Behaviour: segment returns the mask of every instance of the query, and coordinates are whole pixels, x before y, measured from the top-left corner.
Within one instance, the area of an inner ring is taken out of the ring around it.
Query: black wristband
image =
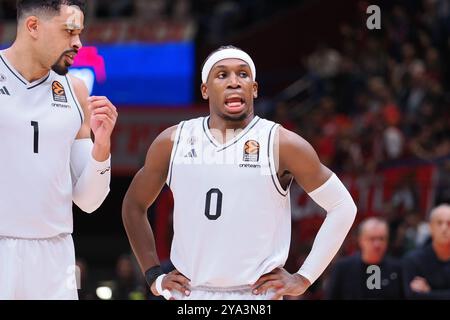
[[[160,275],[165,274],[159,264],[148,269],[145,273],[145,277],[147,284],[151,287],[153,283]]]

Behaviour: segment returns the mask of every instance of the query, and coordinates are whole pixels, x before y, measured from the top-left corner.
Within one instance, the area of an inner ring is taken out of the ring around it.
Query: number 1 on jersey
[[[34,121],[31,121],[31,125],[34,129],[34,153],[39,153],[39,149],[38,151],[39,145],[39,127],[38,122]]]
[[[216,220],[221,216],[222,202],[222,192],[218,189],[214,188],[214,189],[209,190],[206,196],[205,212],[205,216],[209,219],[212,220]],[[216,206],[211,211],[211,199],[213,194],[217,194]]]

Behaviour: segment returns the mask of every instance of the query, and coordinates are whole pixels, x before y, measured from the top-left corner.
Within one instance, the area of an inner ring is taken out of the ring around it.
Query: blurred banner
[[[174,107],[169,109],[156,106],[150,109],[130,107],[119,109],[119,117],[112,136],[113,172],[114,175],[133,175],[141,168],[144,163],[146,154],[149,147],[158,134],[168,127],[175,125],[184,120],[207,115],[208,111],[205,104],[205,108],[192,108]]]
[[[191,41],[194,37],[196,30],[196,24],[193,19],[177,20],[179,21],[160,19],[144,19],[135,17],[131,18],[124,18],[114,17],[114,19],[105,19],[107,20],[91,18],[83,33],[82,38],[83,44],[93,43],[98,44],[129,43],[162,43]],[[1,21],[0,26],[0,44],[8,44],[13,42],[16,36],[17,26],[15,19],[7,21]]]
[[[394,219],[403,220],[407,214],[417,214],[421,219],[425,219],[427,214],[434,204],[438,175],[438,167],[433,164],[406,164],[398,166],[382,169],[372,175],[345,175],[339,176],[349,190],[358,208],[357,222],[369,216],[383,216],[390,221]],[[293,222],[298,221],[300,241],[309,241],[315,236],[325,216],[325,212],[297,185],[293,184],[291,191],[291,199]]]
[[[193,88],[195,56],[194,44],[190,42],[181,42],[179,43],[144,44],[129,44],[88,46],[81,49],[70,72],[83,79],[92,95],[102,95],[106,96],[117,105],[133,105],[149,107],[153,105],[168,107],[175,105],[179,107],[187,106],[193,102]]]

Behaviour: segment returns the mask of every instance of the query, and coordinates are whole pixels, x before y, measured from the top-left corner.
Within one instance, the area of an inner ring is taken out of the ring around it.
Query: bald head
[[[441,245],[450,245],[450,204],[441,204],[433,209],[430,213],[430,229],[432,238],[434,243]]]
[[[372,217],[365,220],[359,225],[358,234],[358,243],[361,250],[361,256],[364,262],[368,264],[379,264],[384,257],[385,253],[387,249],[388,241],[388,236],[389,232],[388,225],[386,221],[382,219],[374,217]]]
[[[384,229],[387,235],[388,230],[388,226],[387,222],[383,219],[376,217],[371,217],[366,219],[361,222],[358,228],[358,237],[360,237],[365,234],[371,232],[376,229]]]
[[[444,203],[432,209],[430,213],[430,222],[434,220],[432,219],[437,219],[442,218],[449,214],[450,212],[450,204]]]

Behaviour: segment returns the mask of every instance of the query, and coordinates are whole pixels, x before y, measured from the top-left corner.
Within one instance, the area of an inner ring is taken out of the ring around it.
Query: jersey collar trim
[[[209,129],[209,122],[210,116],[203,118],[203,130],[210,143],[214,145],[217,149],[216,151],[218,152],[222,151],[235,144],[243,137],[259,122],[260,118],[256,115],[249,124],[237,135],[234,138],[223,144],[221,144],[214,138]]]
[[[9,62],[6,58],[3,53],[3,51],[0,51],[0,59],[7,68],[20,82],[26,86],[28,90],[36,87],[47,81],[47,80],[50,76],[50,72],[45,76],[30,83],[20,75],[20,73],[15,70],[15,69]]]

